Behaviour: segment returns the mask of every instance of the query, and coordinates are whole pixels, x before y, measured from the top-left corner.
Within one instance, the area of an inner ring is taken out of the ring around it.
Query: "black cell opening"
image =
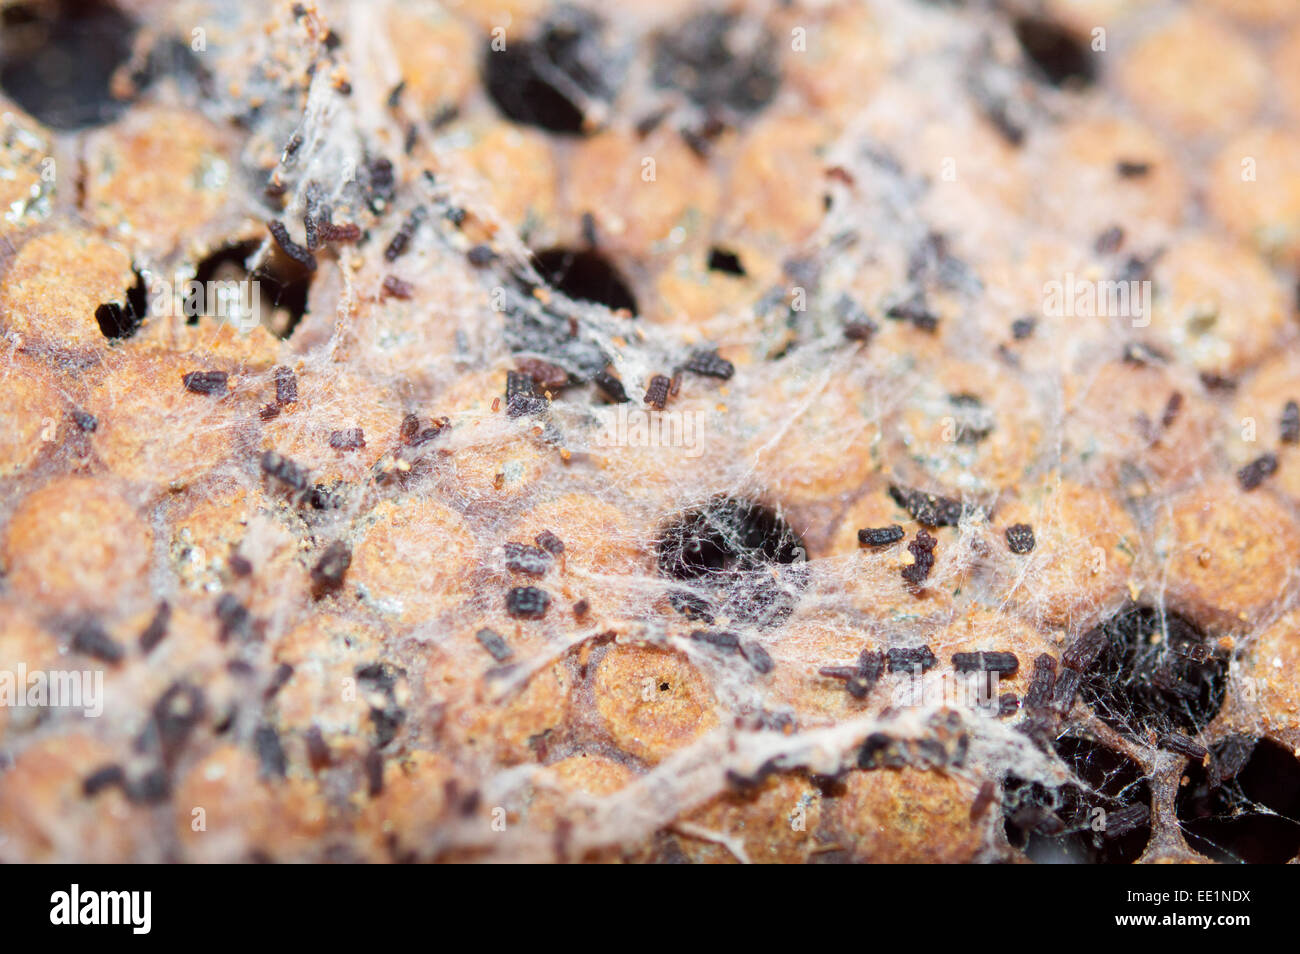
[[[672,601],[678,610],[691,618],[711,621],[720,616],[766,626],[781,621],[792,610],[805,577],[801,571],[774,577],[771,567],[803,562],[806,553],[802,540],[774,510],[748,500],[723,496],[680,517],[660,532],[657,548],[658,571],[665,577],[700,584],[696,590],[673,593]]]
[[[1088,45],[1069,30],[1047,19],[1036,17],[1021,17],[1014,22],[1014,32],[1024,52],[1041,76],[1054,86],[1087,86],[1096,80],[1096,64]]]
[[[1132,738],[1143,740],[1148,730],[1195,735],[1213,719],[1223,704],[1226,685],[1227,660],[1212,648],[1199,628],[1179,614],[1157,608],[1130,604],[1089,634],[1104,637],[1105,645],[1097,659],[1087,669],[1079,689],[1085,702],[1110,726]]]
[[[738,255],[734,253],[719,247],[712,247],[709,253],[708,268],[713,271],[718,271],[740,276],[745,276],[746,272]]]
[[[773,99],[780,84],[780,72],[774,52],[779,42],[762,24],[730,13],[707,11],[696,15],[674,30],[657,36],[654,49],[653,80],[658,87],[678,89],[709,114],[716,116],[728,112],[744,116],[758,112]]]
[[[535,254],[534,259],[537,270],[550,285],[571,299],[602,304],[612,310],[625,309],[633,314],[637,313],[637,303],[626,281],[606,258],[594,250],[576,250],[564,248],[553,248]]]
[[[591,131],[586,124],[586,112],[593,102],[612,100],[616,67],[602,41],[602,21],[590,12],[567,6],[558,8],[532,39],[521,40],[505,37],[505,49],[493,49],[501,38],[489,38],[485,48],[482,71],[485,88],[496,105],[508,119],[559,134],[580,135]]]
[[[1289,749],[1273,741],[1234,736],[1213,748],[1209,769],[1193,761],[1184,772],[1185,781],[1179,788],[1175,809],[1187,844],[1194,850],[1218,862],[1286,863],[1300,854],[1300,762]]]
[[[130,104],[113,96],[110,87],[114,72],[129,59],[137,24],[121,10],[101,0],[60,0],[56,2],[23,4],[5,9],[0,37],[0,86],[17,104],[41,122],[56,129],[69,130],[105,124],[119,116]]]
[[[1150,812],[1151,792],[1139,765],[1123,755],[1087,739],[1065,736],[1055,742],[1056,753],[1087,788],[1071,783],[1054,790],[1010,775],[1003,785],[1004,824],[1009,842],[1038,863],[1130,864],[1140,858],[1151,836]]]
[[[124,303],[110,302],[99,305],[96,310],[95,317],[101,331],[107,339],[124,339],[133,336],[142,324],[147,314],[148,306],[146,288],[142,275],[137,271],[135,284],[126,290]]]
[[[312,272],[275,249],[270,250],[259,266],[250,271],[247,263],[263,245],[258,240],[223,245],[198,264],[194,278],[200,288],[185,291],[184,312],[188,324],[197,325],[201,316],[209,316],[236,323],[240,321],[242,308],[256,308],[257,322],[281,339],[288,339],[306,312]]]

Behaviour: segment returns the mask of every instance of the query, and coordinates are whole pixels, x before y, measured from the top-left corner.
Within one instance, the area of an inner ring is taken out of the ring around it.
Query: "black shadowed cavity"
[[[1129,604],[1086,636],[1104,637],[1104,645],[1094,662],[1087,665],[1080,688],[1082,698],[1106,724],[1133,738],[1143,738],[1147,730],[1195,735],[1214,718],[1223,704],[1228,662],[1207,643],[1205,635],[1192,623],[1176,613],[1152,607]]]
[[[1180,786],[1175,809],[1187,843],[1194,850],[1219,862],[1286,863],[1300,854],[1300,761],[1288,748],[1273,741],[1240,736],[1228,738],[1212,749],[1208,768],[1193,760],[1185,772],[1185,784]]]
[[[709,250],[708,266],[709,270],[722,272],[739,276],[745,276],[746,272],[737,253],[715,246]]]
[[[136,271],[136,283],[124,292],[124,302],[106,302],[97,307],[95,317],[102,334],[108,339],[120,339],[129,338],[137,332],[147,315],[148,305],[145,283],[142,275]]]
[[[116,118],[131,104],[112,95],[111,82],[114,74],[129,58],[137,25],[130,17],[111,4],[94,0],[58,0],[45,3],[21,3],[6,7],[0,15],[0,89],[43,124],[57,129],[70,130],[105,124]]]
[[[799,570],[774,576],[771,567],[804,562],[806,551],[800,538],[774,510],[748,500],[720,496],[703,507],[685,513],[662,530],[657,545],[658,570],[664,577],[699,584],[694,592],[678,591],[670,597],[677,609],[689,617],[710,622],[719,617],[761,625],[771,625],[785,618],[792,611],[805,576]]]
[[[716,117],[730,113],[744,116],[758,112],[773,99],[780,84],[780,73],[775,53],[778,47],[777,39],[758,21],[719,11],[706,11],[696,15],[676,28],[657,37],[654,45],[653,80],[658,87],[678,89],[707,113]]]
[[[279,338],[288,339],[306,312],[312,272],[273,247],[256,268],[250,271],[247,263],[263,244],[254,240],[226,245],[214,251],[198,264],[194,280],[200,289],[186,291],[183,305],[188,325],[198,324],[200,316],[220,317],[230,321],[238,321],[241,308],[245,305],[257,308],[259,322]]]
[[[620,67],[603,42],[603,22],[592,12],[565,5],[555,9],[533,37],[524,41],[506,36],[505,49],[499,49],[501,37],[489,38],[485,48],[482,70],[485,89],[504,116],[518,123],[539,127],[554,133],[580,135],[591,131],[595,124],[589,122],[613,98]]]
[[[1056,753],[1085,788],[1071,781],[1055,790],[1009,775],[1003,786],[1003,810],[1008,841],[1037,863],[1129,864],[1137,860],[1145,849],[1151,834],[1150,815],[1151,791],[1138,763],[1093,741],[1066,735],[1055,742]]]
[[[1066,28],[1047,19],[1038,17],[1021,17],[1014,22],[1014,33],[1021,47],[1038,72],[1051,84],[1059,87],[1090,85],[1096,78],[1096,66],[1091,49],[1085,41]]]
[[[636,301],[624,279],[606,258],[594,250],[576,250],[557,247],[536,253],[534,257],[537,270],[550,285],[571,299],[601,304],[613,310],[624,309],[634,314],[638,311]]]

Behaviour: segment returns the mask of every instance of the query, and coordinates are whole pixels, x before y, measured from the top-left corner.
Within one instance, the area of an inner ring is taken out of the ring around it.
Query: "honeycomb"
[[[524,1],[3,0],[0,5],[0,861],[113,862],[1278,862],[1300,857],[1300,131],[1300,8],[1288,0],[969,0],[671,0],[613,5]]]

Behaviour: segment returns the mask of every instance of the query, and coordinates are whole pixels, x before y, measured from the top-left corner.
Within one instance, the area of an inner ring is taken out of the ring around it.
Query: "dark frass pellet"
[[[883,673],[885,664],[884,655],[878,651],[862,650],[856,666],[822,667],[818,673],[823,676],[843,681],[847,692],[855,699],[864,699]]]
[[[886,318],[897,321],[906,321],[919,330],[933,333],[937,328],[939,318],[929,308],[923,295],[917,294],[906,300],[890,306],[885,312]]]
[[[717,649],[730,652],[739,651],[740,641],[738,634],[730,631],[710,630],[695,630],[690,633],[690,638],[707,643]]]
[[[1291,399],[1285,404],[1280,421],[1280,441],[1288,444],[1300,444],[1300,404]]]
[[[1124,347],[1122,358],[1125,363],[1141,366],[1167,362],[1167,356],[1153,347],[1141,342],[1129,342]]]
[[[298,394],[297,379],[293,370],[284,366],[277,366],[274,371],[274,378],[276,390],[276,404],[281,406],[297,402]]]
[[[261,469],[267,474],[294,489],[300,491],[306,490],[311,486],[306,471],[287,458],[273,451],[265,451],[260,458]]]
[[[164,763],[171,764],[184,748],[191,734],[206,712],[206,704],[203,692],[196,686],[181,680],[171,684],[155,702],[151,710],[152,722],[150,727]]]
[[[527,357],[518,359],[515,369],[531,377],[536,386],[544,391],[558,391],[570,385],[570,377],[568,372],[561,366],[535,358]]]
[[[78,624],[72,634],[71,647],[76,652],[113,664],[117,663],[123,658],[124,652],[123,648],[119,643],[112,639],[100,624],[92,620],[85,620]]]
[[[1062,668],[1056,680],[1052,695],[1051,708],[1059,713],[1064,714],[1068,712],[1080,687],[1082,679],[1080,672],[1072,668]]]
[[[1051,703],[1052,691],[1056,677],[1056,660],[1051,656],[1044,653],[1036,657],[1029,687],[1024,700],[1025,707],[1032,710],[1044,709]]]
[[[619,379],[606,370],[601,370],[592,376],[592,382],[603,395],[612,403],[624,403],[629,400],[625,388]]]
[[[1276,455],[1271,453],[1265,453],[1237,471],[1238,481],[1243,490],[1250,491],[1256,489],[1268,477],[1275,473],[1278,467],[1278,461]]]
[[[645,395],[644,403],[656,410],[662,410],[666,404],[671,386],[671,379],[664,375],[659,374],[652,377]]]
[[[167,633],[171,614],[171,609],[168,602],[162,601],[150,622],[139,638],[139,645],[142,652],[148,653],[164,639]]]
[[[309,762],[314,770],[319,770],[330,763],[330,752],[319,726],[312,725],[306,732],[305,739]]]
[[[393,274],[387,274],[382,282],[382,290],[386,296],[402,300],[408,300],[412,297],[415,286]]]
[[[170,784],[164,770],[160,768],[155,768],[134,779],[128,780],[125,789],[127,797],[132,803],[148,805],[157,804],[167,800],[170,794]]]
[[[232,635],[244,640],[248,639],[253,633],[253,620],[250,612],[233,593],[226,592],[218,599],[215,609],[215,613],[220,623],[219,638],[222,643],[227,642]]]
[[[335,540],[328,546],[319,560],[311,569],[310,574],[313,591],[317,596],[340,589],[351,563],[352,555],[350,547],[343,540]]]
[[[329,443],[332,448],[338,450],[355,450],[366,447],[363,429],[359,428],[351,428],[333,431],[329,434]]]
[[[536,577],[544,576],[550,567],[552,559],[550,553],[542,548],[514,542],[507,542],[503,547],[505,555],[505,563],[508,570]]]
[[[960,521],[964,508],[960,501],[947,497],[892,485],[889,489],[890,496],[899,506],[903,508],[919,523],[928,528],[957,525]]]
[[[515,618],[524,619],[540,619],[545,616],[550,604],[550,597],[547,592],[537,587],[530,586],[514,587],[507,593],[506,602],[506,608],[509,615]]]
[[[887,653],[888,668],[891,673],[904,672],[910,673],[916,670],[927,671],[937,665],[937,660],[929,646],[919,647],[901,647],[891,648]]]
[[[858,541],[860,545],[871,547],[882,547],[901,541],[905,535],[903,529],[898,525],[891,525],[886,527],[858,529]]]
[[[755,642],[746,640],[740,643],[740,651],[748,663],[759,673],[766,675],[774,670],[774,661],[764,647]]]
[[[263,695],[264,700],[271,700],[285,686],[292,677],[295,671],[294,667],[287,663],[282,663],[277,666],[268,682]],[[240,659],[231,662],[242,662]]]
[[[261,777],[266,778],[284,778],[287,768],[287,760],[277,732],[272,726],[264,724],[256,729],[254,735],[254,747],[258,756]]]
[[[1062,657],[1063,666],[1081,673],[1086,672],[1106,646],[1108,639],[1104,627],[1098,626],[1082,634],[1067,648]]]
[[[994,652],[985,652],[954,653],[952,659],[954,669],[960,672],[996,672],[1008,676],[1017,672],[1019,668],[1018,658],[1011,652],[992,651]]]
[[[228,377],[227,372],[215,371],[196,371],[183,374],[182,379],[185,389],[193,393],[209,396],[218,396],[226,394]]]
[[[908,544],[908,549],[912,554],[915,560],[912,564],[902,567],[901,574],[905,581],[914,586],[920,586],[928,577],[935,563],[934,550],[938,540],[921,528],[912,542]]]
[[[392,262],[402,256],[408,249],[411,241],[426,215],[426,210],[422,207],[417,207],[408,215],[392,238],[384,253],[385,261]]]
[[[1151,167],[1150,163],[1146,162],[1129,160],[1119,160],[1116,165],[1117,174],[1122,178],[1138,178],[1147,175],[1150,171]]]
[[[858,302],[846,293],[838,298],[834,306],[835,313],[842,323],[843,333],[846,339],[859,342],[867,342],[880,329]]]
[[[1095,241],[1094,248],[1098,254],[1112,254],[1119,250],[1124,240],[1124,231],[1120,226],[1114,225],[1102,232]]]
[[[126,780],[124,770],[120,765],[110,764],[95,771],[84,779],[82,786],[83,794],[87,797],[93,797],[110,787],[123,786]]]
[[[1159,737],[1157,744],[1160,748],[1177,752],[1197,761],[1203,760],[1208,753],[1206,748],[1188,736],[1175,732],[1169,732]]]
[[[731,378],[734,374],[735,369],[733,363],[720,357],[717,351],[700,350],[695,352],[684,366],[686,370],[696,374],[726,380]]]
[[[354,223],[333,224],[328,221],[320,225],[320,235],[325,241],[349,243],[359,241],[363,234],[361,227]]]
[[[1012,322],[1011,329],[1012,335],[1015,340],[1022,340],[1029,337],[1035,329],[1036,325],[1036,320],[1030,316],[1024,316]]]
[[[1007,528],[1005,534],[1008,546],[1012,553],[1019,554],[1027,554],[1035,548],[1035,539],[1034,532],[1031,526],[1026,524],[1015,524]]]
[[[481,244],[472,247],[467,253],[467,259],[471,265],[477,268],[483,268],[489,266],[497,257],[497,253],[487,245]]]
[[[1118,838],[1146,825],[1150,815],[1150,808],[1144,804],[1138,803],[1107,813],[1105,817],[1105,829],[1102,837],[1108,840]]]
[[[507,416],[514,418],[542,411],[546,406],[546,400],[537,393],[535,382],[530,376],[522,372],[512,370],[507,372],[506,395]]]
[[[1167,429],[1175,422],[1184,402],[1184,398],[1181,392],[1173,392],[1168,399],[1164,410],[1162,414],[1160,423],[1162,428]]]
[[[541,548],[554,556],[561,556],[565,551],[565,546],[563,542],[556,534],[549,530],[544,530],[534,538],[536,544]]]

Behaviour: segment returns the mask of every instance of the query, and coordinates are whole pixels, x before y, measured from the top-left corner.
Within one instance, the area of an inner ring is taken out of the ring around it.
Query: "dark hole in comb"
[[[709,251],[708,268],[712,271],[718,271],[739,276],[745,276],[746,272],[738,255],[725,249],[715,246]]]
[[[1188,620],[1174,612],[1130,603],[1088,635],[1105,641],[1098,657],[1085,667],[1080,689],[1083,700],[1109,725],[1128,736],[1141,739],[1147,730],[1195,735],[1214,718],[1224,701],[1227,662],[1213,653],[1202,632]]]
[[[498,109],[510,120],[560,134],[579,135],[587,133],[586,110],[596,102],[612,99],[611,83],[616,66],[601,40],[602,23],[593,13],[568,6],[558,7],[530,40],[508,39],[504,49],[493,49],[493,38],[485,46],[482,70],[485,88]]]
[[[603,304],[612,310],[624,309],[636,315],[637,306],[634,296],[622,276],[604,256],[592,250],[574,250],[558,247],[539,252],[534,256],[537,269],[550,285],[571,299]]]
[[[780,621],[792,611],[796,597],[793,592],[805,579],[799,572],[784,575],[784,581],[773,576],[771,567],[802,562],[806,551],[802,542],[789,525],[772,509],[741,498],[721,497],[683,515],[662,530],[657,545],[657,563],[660,575],[685,582],[694,582],[718,597],[716,606],[712,599],[693,593],[675,602],[696,613],[698,619],[721,614],[740,621],[768,625]]]
[[[148,307],[146,288],[143,277],[136,271],[136,283],[125,291],[125,303],[113,302],[104,303],[97,307],[95,317],[102,333],[109,339],[123,339],[131,337],[138,331],[146,316]]]
[[[1175,811],[1189,847],[1217,862],[1284,863],[1296,857],[1300,849],[1300,762],[1288,748],[1270,740],[1231,738],[1214,747],[1208,768],[1193,760],[1184,774],[1188,782],[1180,786]]]
[[[255,240],[226,245],[212,252],[197,265],[194,281],[199,287],[186,289],[182,304],[188,325],[196,325],[204,314],[238,321],[244,307],[255,307],[260,323],[279,338],[288,339],[306,312],[312,272],[273,248],[256,268],[250,271],[247,263],[263,244]]]
[[[658,87],[678,89],[710,115],[730,112],[742,116],[758,112],[773,99],[780,84],[780,72],[774,51],[778,49],[778,41],[766,28],[752,20],[745,20],[733,13],[707,10],[692,17],[673,30],[656,38],[653,56],[653,81]]]
[[[1084,787],[1072,782],[1053,790],[1010,775],[1003,786],[1004,825],[1009,842],[1038,863],[1130,864],[1140,858],[1151,836],[1150,814],[1151,792],[1140,766],[1128,758],[1091,740],[1064,735],[1053,744],[1058,755]]]
[[[1047,19],[1038,17],[1021,17],[1014,22],[1014,33],[1021,47],[1040,75],[1055,87],[1090,85],[1096,78],[1096,66],[1088,45],[1071,31]]]
[[[62,0],[58,2],[19,4],[5,9],[0,32],[0,88],[20,106],[44,124],[62,131],[102,125],[117,118],[130,104],[113,96],[110,85],[114,74],[129,58],[137,24],[114,5],[96,0]]]

